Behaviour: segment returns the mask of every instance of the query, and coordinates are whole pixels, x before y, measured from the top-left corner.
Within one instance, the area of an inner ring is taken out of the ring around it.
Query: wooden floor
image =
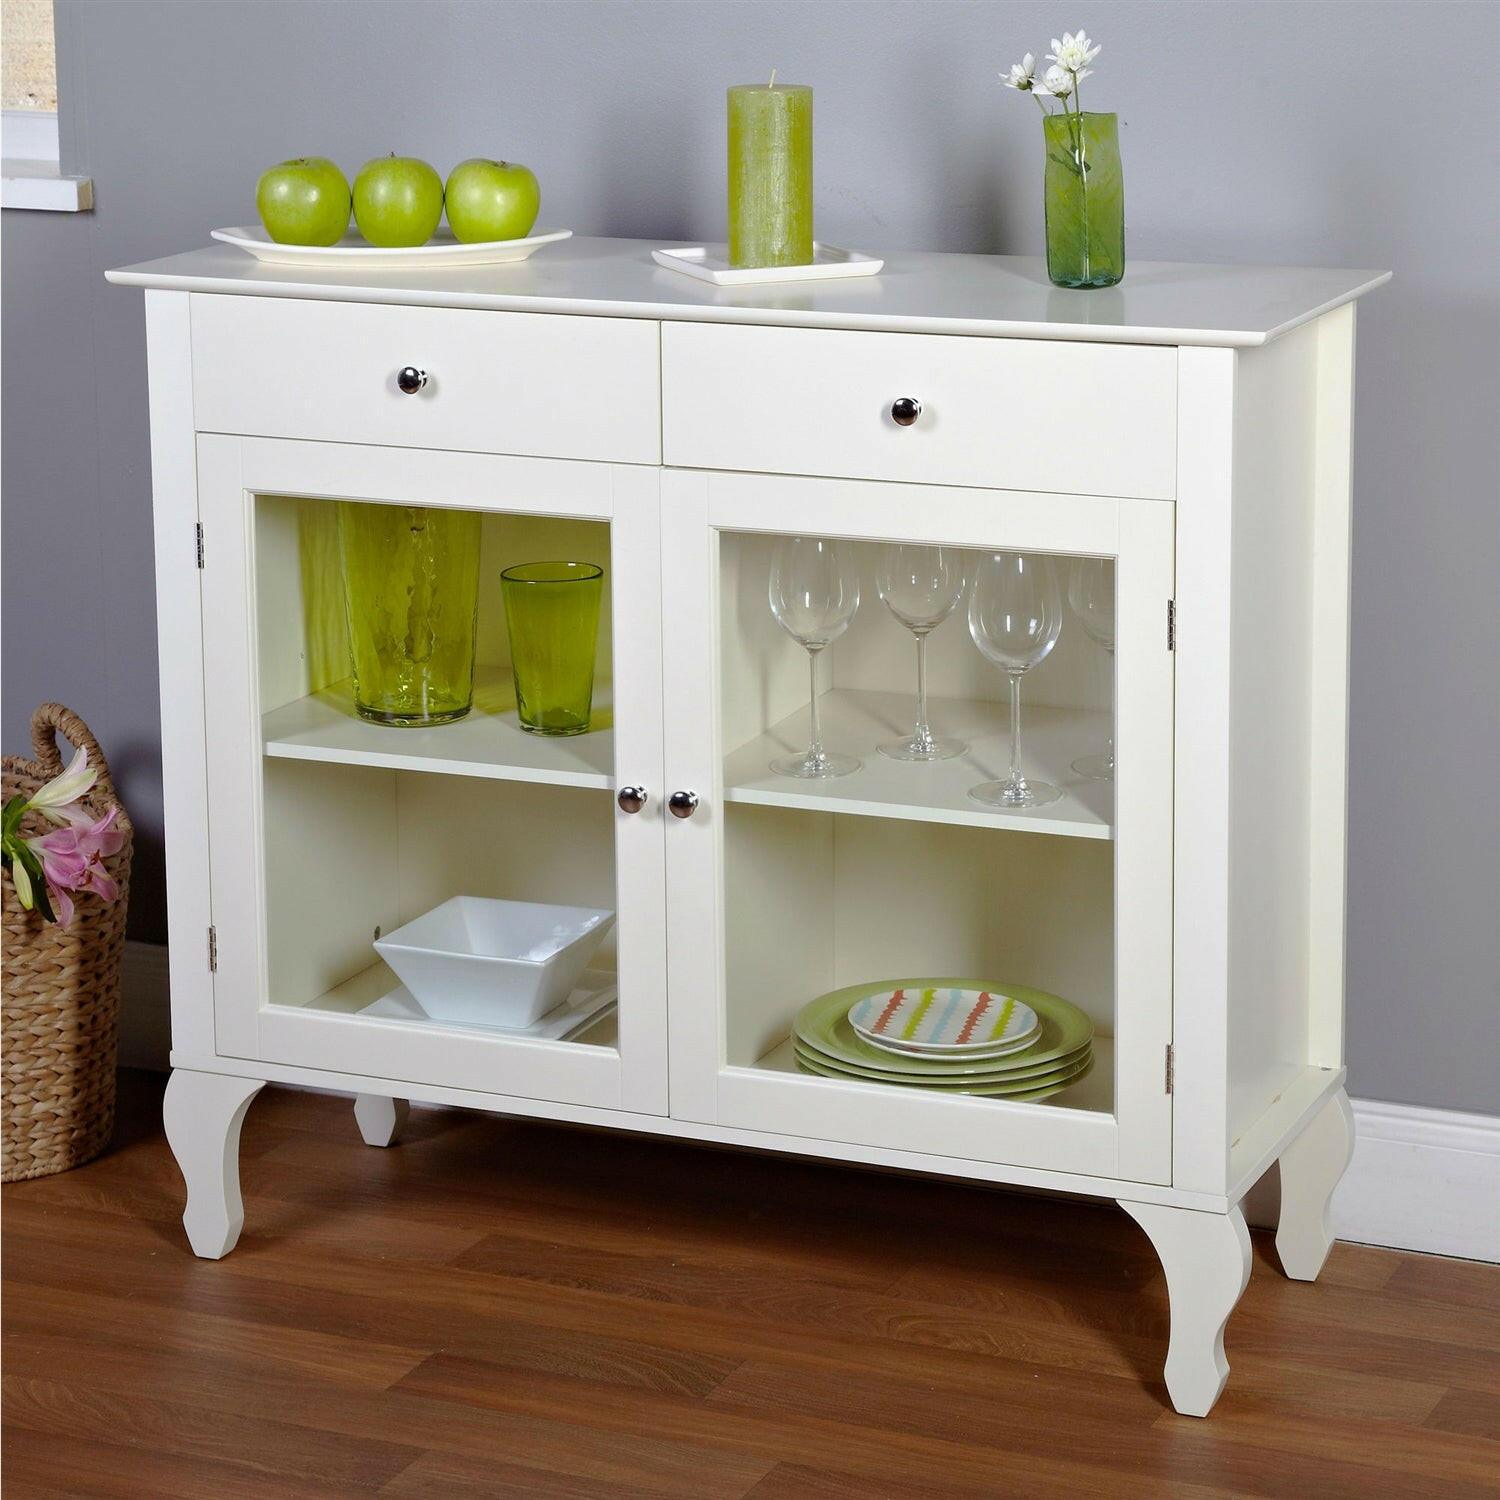
[[[1500,1494],[1500,1268],[1339,1245],[1318,1285],[1288,1283],[1259,1235],[1252,1283],[1229,1329],[1230,1387],[1207,1422],[1174,1415],[1158,1378],[1168,1329],[1164,1283],[1145,1238],[1120,1210],[453,1112],[414,1112],[406,1143],[386,1152],[361,1145],[348,1101],[267,1088],[251,1109],[242,1140],[247,1227],[237,1251],[219,1264],[194,1260],[180,1230],[181,1185],[158,1128],[159,1079],[126,1077],[122,1142],[81,1171],[4,1188],[4,1497],[417,1497],[549,1500],[860,1500],[1015,1497],[1458,1497]]]

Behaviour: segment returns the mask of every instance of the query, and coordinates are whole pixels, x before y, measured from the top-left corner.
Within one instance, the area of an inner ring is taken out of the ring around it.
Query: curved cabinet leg
[[[367,1146],[386,1147],[396,1144],[406,1123],[409,1111],[408,1101],[379,1095],[359,1094],[355,1098],[354,1113],[362,1137]]]
[[[1186,1415],[1206,1416],[1224,1387],[1229,1370],[1224,1350],[1224,1328],[1250,1277],[1251,1245],[1243,1214],[1238,1205],[1224,1215],[1121,1200],[1121,1206],[1141,1225],[1153,1243],[1165,1271],[1169,1294],[1171,1326],[1164,1378],[1175,1410]]]
[[[164,1099],[163,1114],[166,1135],[188,1190],[183,1222],[193,1253],[204,1258],[219,1259],[235,1246],[243,1226],[244,1213],[239,1184],[238,1153],[241,1127],[249,1105],[265,1083],[259,1080],[178,1069],[171,1073]]]
[[[1276,1242],[1281,1265],[1288,1278],[1306,1281],[1316,1280],[1333,1245],[1330,1210],[1332,1196],[1351,1159],[1354,1145],[1353,1115],[1346,1092],[1340,1088],[1279,1158],[1281,1203]]]

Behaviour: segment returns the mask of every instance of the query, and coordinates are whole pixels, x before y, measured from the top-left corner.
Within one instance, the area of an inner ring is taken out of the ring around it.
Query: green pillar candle
[[[774,73],[771,84],[732,86],[728,91],[728,203],[730,264],[737,268],[810,264],[813,258],[812,156],[812,88],[774,83]]]

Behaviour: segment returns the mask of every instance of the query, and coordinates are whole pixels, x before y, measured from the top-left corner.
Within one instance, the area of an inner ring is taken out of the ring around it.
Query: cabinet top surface
[[[1388,281],[1389,271],[1132,262],[1121,285],[1103,290],[1067,290],[1049,284],[1042,258],[899,252],[886,255],[883,273],[870,278],[718,288],[654,264],[650,250],[684,242],[573,237],[518,263],[419,270],[364,270],[264,264],[233,246],[220,245],[110,271],[107,279],[120,284],[194,292],[653,319],[1110,342],[1220,346],[1257,346]]]

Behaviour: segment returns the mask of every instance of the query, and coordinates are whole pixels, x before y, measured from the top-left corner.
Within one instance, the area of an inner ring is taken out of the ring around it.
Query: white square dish
[[[718,286],[736,286],[873,276],[883,269],[883,259],[815,241],[813,262],[801,265],[770,267],[736,268],[729,263],[727,245],[652,250],[653,259],[660,265]]]
[[[461,1023],[521,1028],[529,1025],[568,997],[616,917],[609,910],[457,896],[374,942],[375,949],[432,1019]]]

